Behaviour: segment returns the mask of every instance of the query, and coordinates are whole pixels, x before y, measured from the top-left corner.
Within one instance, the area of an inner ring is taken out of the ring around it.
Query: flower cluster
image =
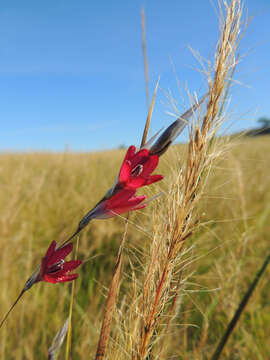
[[[72,240],[92,219],[104,219],[119,215],[127,212],[144,208],[146,206],[145,195],[140,196],[136,196],[137,189],[154,183],[163,179],[163,175],[152,174],[158,165],[159,158],[169,147],[176,138],[182,131],[195,110],[202,104],[208,94],[206,94],[195,104],[172,124],[159,136],[159,132],[153,137],[137,152],[135,146],[130,146],[128,149],[122,164],[115,184],[98,203],[94,208],[87,213],[79,223],[76,231],[57,249],[55,240],[51,243],[45,255],[42,259],[41,264],[33,273],[26,283],[20,294],[0,323],[1,328],[9,314],[26,290],[30,289],[35,283],[42,281],[53,283],[72,281],[78,277],[77,273],[69,274],[81,264],[81,260],[64,261],[65,257],[71,253],[73,247]]]
[[[105,219],[131,211],[141,209],[147,205],[144,202],[146,195],[136,196],[136,192],[138,188],[154,183],[163,179],[163,175],[152,175],[158,164],[159,160],[159,156],[155,154],[150,154],[148,149],[142,149],[137,152],[135,146],[130,146],[122,163],[116,183],[107,193],[103,199],[80,221],[78,229],[72,237],[80,231],[93,219]],[[42,260],[40,268],[38,272],[33,274],[26,284],[26,289],[30,288],[35,282],[44,281],[52,283],[71,281],[77,278],[79,274],[70,274],[70,271],[74,270],[81,264],[81,260],[72,260],[65,263],[64,259],[72,250],[73,245],[69,239],[67,245],[61,247],[56,250],[56,241],[52,242]]]
[[[146,206],[145,200],[146,195],[136,196],[137,189],[154,183],[163,179],[163,175],[153,174],[159,162],[159,158],[168,148],[175,139],[182,131],[188,122],[193,113],[204,101],[208,94],[206,94],[187,111],[172,124],[159,136],[159,132],[142,148],[136,152],[136,147],[132,145],[128,149],[122,164],[115,184],[98,203],[95,207],[86,214],[79,223],[77,229],[70,238],[68,238],[60,248],[56,249],[56,243],[54,240],[49,247],[39,269],[35,271],[26,283],[24,291],[28,289],[35,283],[39,281],[45,281],[53,283],[69,281],[76,279],[79,274],[69,274],[69,272],[75,269],[81,264],[81,260],[75,260],[64,262],[64,258],[72,251],[72,245],[71,240],[93,219],[104,219],[119,215],[129,211],[141,209]]]
[[[122,164],[115,184],[98,203],[95,207],[90,210],[82,219],[79,223],[76,232],[66,241],[69,242],[93,219],[102,219],[111,217],[122,214],[129,211],[141,209],[145,207],[147,203],[143,203],[145,196],[136,196],[136,192],[138,188],[154,183],[163,179],[163,175],[151,175],[158,165],[159,157],[166,152],[166,151],[176,138],[184,129],[193,114],[205,100],[208,94],[205,94],[202,98],[183,114],[159,135],[159,132],[150,139],[140,150],[136,152],[136,148],[132,145],[128,149]]]
[[[152,175],[158,164],[159,160],[159,156],[155,154],[150,154],[148,149],[144,148],[136,152],[135,146],[130,146],[128,149],[120,169],[120,171],[115,184],[106,194],[102,200],[90,211],[82,219],[79,224],[77,232],[84,228],[92,219],[102,219],[111,217],[122,214],[129,211],[141,209],[145,207],[147,203],[143,203],[147,196],[136,196],[136,192],[138,188],[154,183],[163,179],[163,175]]]
[[[131,211],[144,208],[146,205],[145,201],[146,195],[136,196],[136,192],[138,188],[154,183],[163,179],[163,175],[152,175],[158,164],[159,160],[159,156],[155,154],[150,154],[148,149],[142,149],[137,152],[135,146],[130,146],[128,150],[121,166],[120,171],[115,184],[107,193],[101,201],[89,212],[84,217],[80,222],[77,231],[67,240],[66,245],[56,249],[56,241],[52,242],[42,260],[41,265],[37,272],[34,272],[25,285],[25,290],[29,289],[33,284],[42,281],[53,283],[70,281],[77,278],[79,274],[70,274],[71,271],[75,269],[81,264],[81,260],[72,260],[65,263],[64,259],[72,250],[73,244],[69,241],[79,232],[93,219],[105,219]]]

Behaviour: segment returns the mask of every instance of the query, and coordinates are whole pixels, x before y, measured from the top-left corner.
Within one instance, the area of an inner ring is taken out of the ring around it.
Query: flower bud
[[[185,127],[188,123],[190,118],[193,114],[199,107],[204,101],[208,95],[208,93],[207,93],[196,103],[188,110],[175,121],[165,130],[163,132],[149,149],[149,154],[152,155],[156,155],[161,156],[168,148],[184,129]]]

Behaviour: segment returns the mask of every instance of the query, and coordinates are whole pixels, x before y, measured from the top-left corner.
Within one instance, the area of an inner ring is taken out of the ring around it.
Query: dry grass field
[[[177,119],[145,150],[146,130],[141,143],[141,150],[130,147],[124,161],[124,149],[99,153],[30,153],[26,154],[0,153],[0,225],[1,253],[0,307],[2,319],[23,288],[23,295],[5,322],[0,323],[0,358],[8,360],[58,359],[133,360],[204,359],[217,360],[215,350],[238,306],[265,259],[269,257],[270,191],[270,152],[269,137],[216,137],[217,131],[226,117],[224,110],[235,69],[238,64],[238,47],[245,21],[242,17],[243,9],[241,0],[232,0],[228,6],[226,1],[220,2],[220,34],[213,61],[203,68],[208,86],[206,93],[199,101],[194,100],[192,108]],[[270,329],[269,272],[267,268],[221,356],[228,360],[264,360],[270,358],[269,339]],[[78,257],[84,263],[78,268],[79,278],[72,283],[47,284],[49,276],[62,282],[64,273],[80,263],[76,262],[63,265],[65,256],[71,251],[72,244],[64,248],[60,245],[72,240],[76,245],[72,258]],[[65,345],[54,355],[47,353],[56,333],[61,329],[67,318],[71,319]],[[187,124],[190,139],[186,145],[169,146]],[[53,250],[43,259],[46,249],[53,240],[60,242],[57,254]],[[147,207],[136,206],[146,198]],[[144,197],[133,198],[137,190]],[[163,176],[151,177],[152,171]],[[113,215],[113,219],[103,219],[108,215]],[[83,216],[94,207],[88,217]],[[76,231],[77,238],[69,237]],[[137,211],[124,214],[132,208]]]
[[[178,301],[178,312],[165,342],[162,359],[205,359],[209,358],[241,299],[269,251],[270,215],[270,138],[266,136],[255,138],[242,138],[234,140],[213,166],[198,206],[202,215],[199,231],[187,240],[188,276]],[[0,154],[0,233],[1,241],[0,264],[1,269],[0,292],[1,317],[6,312],[52,240],[64,239],[74,231],[80,218],[99,200],[114,181],[124,154],[123,149],[99,153],[54,153]],[[79,270],[79,277],[76,281],[71,355],[71,359],[90,359],[95,355],[104,308],[105,299],[124,226],[123,218],[114,218],[103,221],[95,219],[79,236],[79,258],[86,262]],[[48,350],[53,338],[68,316],[69,299],[71,284],[57,284],[39,283],[26,293],[1,330],[0,358],[8,360],[46,359]],[[269,338],[270,330],[270,267],[263,276],[223,354],[223,359],[239,359],[264,360],[270,358]],[[121,305],[128,293],[132,274],[141,271],[140,254],[149,244],[148,234],[153,224],[151,214],[156,203],[166,202],[166,196],[162,196],[146,208],[131,214],[124,254],[123,278],[118,302],[120,311]],[[173,146],[161,159],[157,172],[165,176],[164,181],[150,186],[145,192],[150,195],[166,189],[173,180],[173,174],[182,164],[186,151],[186,145]],[[58,358],[64,360],[64,348]]]

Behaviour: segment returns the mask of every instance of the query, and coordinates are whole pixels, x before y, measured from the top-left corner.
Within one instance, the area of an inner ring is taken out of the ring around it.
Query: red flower
[[[79,274],[69,274],[69,272],[75,269],[81,264],[81,260],[72,260],[65,263],[64,259],[72,250],[74,244],[70,243],[63,247],[56,250],[56,243],[54,240],[49,247],[45,256],[42,260],[41,267],[37,281],[44,281],[52,283],[71,281],[77,278]]]
[[[87,213],[79,223],[76,232],[66,241],[69,242],[93,219],[102,219],[111,217],[133,210],[143,209],[147,203],[141,204],[146,198],[146,196],[134,196],[136,192],[137,188],[154,183],[163,179],[163,175],[151,175],[157,166],[159,160],[159,156],[155,154],[150,155],[149,150],[145,148],[140,150],[136,154],[136,150],[135,146],[130,146],[123,161],[118,177],[114,186],[110,189],[108,191],[100,202],[91,210]]]
[[[82,223],[84,220],[88,223],[92,219],[96,218],[97,219],[103,219],[112,217],[129,211],[141,209],[145,207],[147,203],[141,204],[146,198],[146,195],[140,196],[134,196],[137,190],[129,189],[123,189],[108,199],[102,200],[89,214],[87,218],[87,216],[82,220],[81,225],[82,227],[86,226]]]
[[[148,149],[139,150],[136,154],[136,150],[135,146],[130,146],[127,152],[121,167],[118,178],[118,182],[117,187],[131,189],[136,189],[140,187],[154,183],[163,179],[163,175],[151,175],[157,166],[159,159],[158,155],[150,155]]]

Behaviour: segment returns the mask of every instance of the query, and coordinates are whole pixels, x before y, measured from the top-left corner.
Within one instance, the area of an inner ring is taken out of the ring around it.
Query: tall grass
[[[80,276],[76,281],[76,294],[73,307],[73,330],[71,346],[71,359],[94,358],[104,315],[104,306],[112,291],[120,291],[110,332],[106,332],[109,349],[100,357],[110,359],[203,359],[211,356],[245,290],[268,248],[270,209],[270,174],[266,170],[270,160],[269,139],[239,139],[227,147],[227,138],[214,138],[220,122],[220,113],[232,71],[236,64],[235,55],[239,41],[241,10],[240,1],[233,0],[229,6],[225,3],[225,15],[213,69],[208,72],[209,97],[205,112],[201,109],[189,128],[189,144],[174,146],[161,158],[159,172],[165,175],[165,181],[148,189],[149,197],[161,191],[165,194],[142,211],[130,215],[128,232],[123,234],[126,221],[121,217],[94,222],[79,235],[78,257],[86,260],[95,255],[94,259],[84,262]],[[1,246],[0,258],[1,274],[1,310],[7,309],[27,277],[37,265],[36,260],[43,255],[51,240],[64,239],[74,231],[79,220],[104,194],[114,181],[123,156],[123,150],[92,154],[0,154]],[[52,285],[39,284],[22,299],[1,331],[0,356],[4,359],[29,359],[46,358],[48,349],[56,333],[63,325],[69,312],[70,287],[66,284]],[[264,359],[269,357],[268,336],[270,330],[269,283],[266,276],[256,291],[238,329],[225,349],[224,359]],[[117,287],[111,286],[111,279],[120,255],[123,271],[117,273]]]
[[[115,341],[119,341],[118,349],[113,348],[108,358],[122,359],[127,358],[138,360],[161,358],[166,351],[165,344],[169,336],[169,332],[172,320],[179,308],[177,304],[188,276],[186,268],[191,259],[185,257],[189,250],[185,243],[196,231],[200,223],[201,214],[197,212],[197,205],[200,199],[214,159],[220,155],[221,143],[215,141],[214,137],[220,124],[219,114],[224,103],[226,91],[231,80],[230,77],[236,65],[235,55],[238,47],[241,22],[242,9],[239,1],[232,1],[229,7],[225,2],[225,18],[221,28],[220,41],[217,48],[213,74],[209,70],[208,77],[209,90],[206,111],[201,122],[200,113],[189,128],[189,141],[186,159],[175,175],[166,193],[165,205],[162,201],[153,213],[152,225],[152,233],[150,237],[150,246],[144,250],[139,258],[142,265],[142,274],[133,272],[133,285],[130,295],[131,300],[127,300],[127,305],[122,312],[122,321],[116,331]],[[122,333],[122,339],[118,336]]]
[[[213,167],[197,210],[202,214],[202,223],[195,237],[189,239],[190,252],[185,256],[194,258],[189,267],[190,276],[181,297],[181,306],[165,343],[167,349],[163,356],[169,358],[170,354],[176,354],[180,359],[201,358],[197,353],[199,341],[202,354],[211,354],[241,299],[243,293],[252,279],[269,247],[270,193],[269,187],[270,177],[267,167],[270,161],[269,138],[238,139]],[[1,245],[0,262],[1,266],[0,297],[2,313],[8,308],[26,278],[37,264],[35,260],[45,252],[49,240],[67,236],[77,226],[77,221],[89,207],[88,201],[94,204],[114,178],[123,156],[123,150],[114,153],[80,154],[2,154],[0,158],[1,178],[0,207],[1,231]],[[96,258],[84,264],[76,285],[78,293],[75,298],[73,327],[72,358],[84,359],[85,354],[95,355],[107,291],[124,225],[123,219],[114,218],[106,221],[96,221],[80,235],[79,258],[86,259],[98,253]],[[39,284],[19,304],[1,332],[0,355],[4,359],[28,359],[45,358],[52,340],[67,318],[69,293],[68,284],[62,284],[58,286]],[[270,329],[270,308],[268,300],[270,291],[268,270],[255,292],[236,332],[225,349],[224,359],[239,358],[264,359],[269,357],[268,336]],[[127,298],[133,271],[142,272],[142,267],[138,258],[144,249],[150,246],[150,239],[140,228],[150,232],[152,208],[150,207],[137,214],[131,214],[130,220],[137,225],[129,225],[124,261],[125,270],[119,297],[120,315]],[[175,146],[169,150],[160,163],[160,170],[165,176],[165,189],[173,179],[171,168],[177,171],[186,153],[186,146]],[[155,185],[150,193],[160,191],[160,185]],[[105,177],[103,167],[112,164]],[[95,173],[95,180],[88,174]]]

